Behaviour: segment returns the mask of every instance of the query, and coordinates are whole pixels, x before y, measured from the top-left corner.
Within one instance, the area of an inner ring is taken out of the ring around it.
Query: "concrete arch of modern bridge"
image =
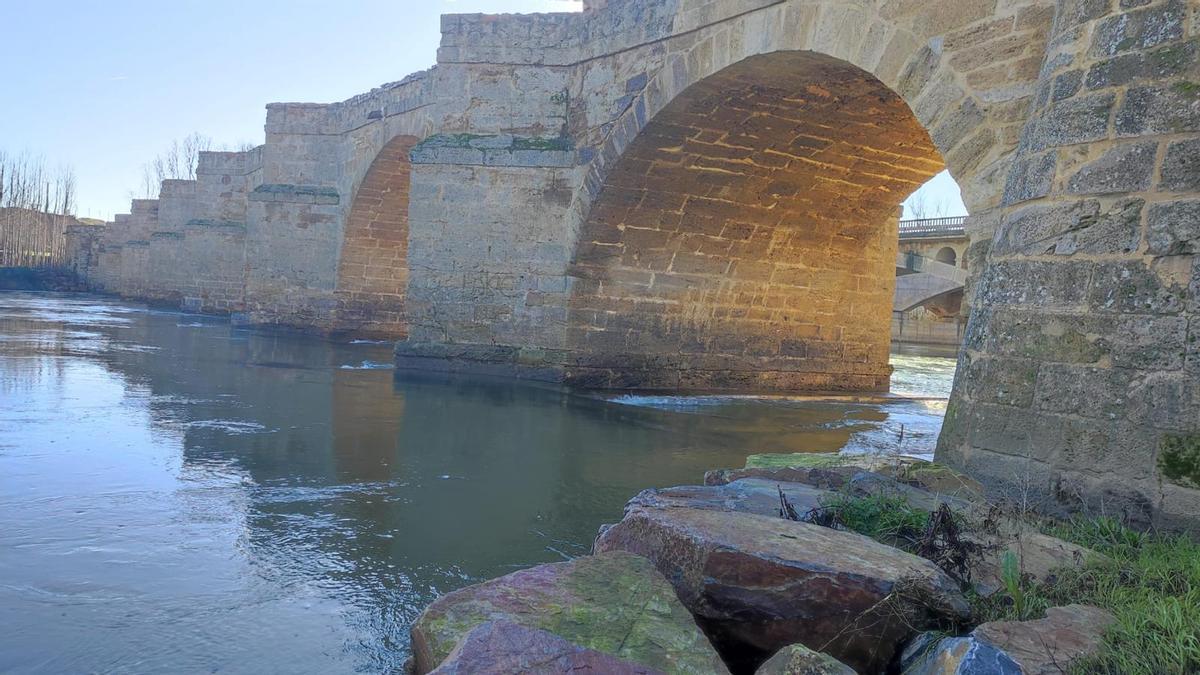
[[[584,14],[446,17],[436,68],[341,103],[269,105],[266,145],[246,153],[205,153],[195,181],[167,182],[158,201],[137,201],[127,215],[77,246],[76,266],[96,289],[236,314],[249,322],[406,335],[396,350],[399,367],[489,372],[607,387],[758,389],[885,388],[897,204],[943,162],[961,185],[968,210],[969,327],[938,456],[1003,490],[1015,487],[1050,510],[1084,502],[1164,525],[1200,520],[1200,228],[1200,183],[1193,159],[1200,150],[1200,11],[1195,0],[625,0],[587,3]]]

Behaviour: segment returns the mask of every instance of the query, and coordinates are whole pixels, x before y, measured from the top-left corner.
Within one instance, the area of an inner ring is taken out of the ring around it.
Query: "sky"
[[[128,209],[129,196],[140,184],[142,167],[176,141],[197,132],[230,149],[263,143],[266,103],[283,101],[336,102],[434,65],[440,35],[439,16],[444,13],[577,11],[582,3],[565,0],[259,0],[64,0],[57,2],[0,0],[0,62],[22,66],[8,69],[0,85],[0,150],[44,156],[50,165],[71,165],[78,179],[78,216],[107,219]],[[926,203],[946,203],[951,216],[964,211],[952,179],[935,180]]]

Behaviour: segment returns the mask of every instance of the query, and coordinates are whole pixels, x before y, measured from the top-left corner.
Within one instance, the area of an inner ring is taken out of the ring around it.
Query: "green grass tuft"
[[[1136,531],[1111,518],[1080,518],[1048,525],[1046,533],[1104,554],[1078,568],[1063,569],[1045,583],[1033,583],[1019,574],[1019,562],[1012,554],[1003,561],[1004,590],[991,596],[972,598],[976,622],[1041,618],[1049,607],[1081,603],[1108,609],[1117,619],[1106,633],[1100,655],[1072,665],[1069,672],[1081,675],[1182,675],[1200,673],[1200,544],[1189,538]],[[832,524],[910,551],[913,536],[926,528],[931,514],[911,507],[902,497],[878,495],[865,497],[838,496],[823,505],[822,517]]]
[[[1048,607],[1075,603],[1093,605],[1113,611],[1117,621],[1106,634],[1101,655],[1071,667],[1073,673],[1137,675],[1180,675],[1200,672],[1200,545],[1188,538],[1136,532],[1109,518],[1082,518],[1048,528],[1052,535],[1092,549],[1109,557],[1089,562],[1084,568],[1061,570],[1053,581],[1042,584],[1022,584],[1020,591],[1029,616],[1039,616]],[[1017,618],[1016,603],[1012,597],[982,600],[976,605],[984,620],[1007,620]]]
[[[836,515],[836,525],[887,544],[900,547],[916,538],[927,526],[930,513],[910,506],[905,498],[897,496],[879,495],[856,497],[839,495],[821,504],[824,512]]]

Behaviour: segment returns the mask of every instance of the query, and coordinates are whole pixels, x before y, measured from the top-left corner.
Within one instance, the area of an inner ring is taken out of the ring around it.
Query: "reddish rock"
[[[483,623],[468,633],[455,649],[431,675],[491,675],[497,673],[519,673],[533,675],[553,675],[569,673],[591,673],[611,675],[661,675],[661,671],[597,651],[578,646],[546,631],[526,627],[506,620]]]
[[[597,552],[625,550],[648,557],[675,587],[680,599],[696,616],[732,668],[747,669],[759,665],[779,649],[797,643],[827,653],[861,671],[878,672],[887,666],[903,643],[922,629],[969,617],[969,607],[953,581],[930,562],[855,534],[757,514],[692,509],[631,507],[623,521],[604,532],[596,542]]]
[[[1024,622],[994,622],[981,625],[971,634],[976,640],[989,644],[1003,651],[1019,664],[1026,675],[1060,674],[1064,665],[1097,653],[1102,643],[1103,634],[1115,620],[1112,614],[1102,609],[1081,604],[1048,609],[1044,619]]]

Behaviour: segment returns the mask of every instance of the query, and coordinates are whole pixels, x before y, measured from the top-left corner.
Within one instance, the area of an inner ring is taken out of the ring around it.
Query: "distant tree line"
[[[76,177],[73,168],[63,164],[51,169],[43,157],[24,152],[15,154],[0,150],[0,207],[12,209],[22,209],[60,215],[73,215],[77,205]]]

